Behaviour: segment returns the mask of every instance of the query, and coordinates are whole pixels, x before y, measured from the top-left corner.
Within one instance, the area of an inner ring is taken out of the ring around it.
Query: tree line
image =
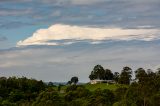
[[[128,66],[124,67],[123,68],[120,73],[118,72],[114,72],[114,73],[109,69],[104,69],[101,65],[97,65],[93,68],[93,72],[92,70],[90,76],[89,74],[89,79],[92,80],[97,80],[95,79],[102,80],[114,80],[116,83],[129,85],[129,83],[130,85],[132,80],[132,82],[137,81],[142,82],[141,80],[145,81],[144,80],[146,79],[147,75],[151,76],[152,74],[154,75],[155,73],[155,75],[159,73],[160,73],[160,67],[154,74],[153,70],[149,69],[146,70],[142,68],[138,68],[138,69],[134,71],[135,77],[136,78],[132,79],[133,70],[129,67]]]
[[[91,91],[85,87],[86,84],[81,85],[77,85],[78,79],[78,77],[72,77],[70,81],[70,82],[74,84],[68,85],[61,86],[63,85],[56,86],[52,83],[44,83],[44,82],[40,80],[40,81],[33,79],[29,79],[25,77],[20,78],[14,77],[10,77],[8,78],[4,77],[0,77],[0,106],[160,106],[160,69],[157,69],[157,71],[153,71],[150,69],[145,70],[144,68],[138,68],[138,69],[134,71],[135,75],[135,80],[131,81],[133,70],[129,67],[124,67],[120,73],[116,72],[112,74],[112,71],[108,69],[104,69],[101,65],[96,65],[93,69],[93,70],[89,76],[91,80],[97,79],[106,80],[115,80],[117,83],[114,85],[118,87],[117,88],[116,90],[112,90],[104,89],[99,88],[93,91]]]

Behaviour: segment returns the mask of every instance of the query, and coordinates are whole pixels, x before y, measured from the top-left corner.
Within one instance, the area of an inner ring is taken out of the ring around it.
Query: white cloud
[[[68,25],[56,24],[46,29],[40,29],[35,32],[32,36],[22,41],[17,42],[17,46],[28,45],[59,45],[59,43],[53,41],[56,40],[67,40],[65,39],[72,40],[90,40],[91,43],[96,41],[107,40],[143,40],[148,41],[153,40],[159,38],[159,35],[158,35],[160,31],[159,29],[130,29],[112,28],[97,28],[81,26],[74,26]],[[65,43],[62,44],[66,44],[66,41]]]

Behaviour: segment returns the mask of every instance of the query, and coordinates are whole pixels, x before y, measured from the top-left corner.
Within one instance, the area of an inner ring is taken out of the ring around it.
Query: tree
[[[94,72],[93,70],[89,76],[89,79],[92,80],[96,79],[96,74],[95,76]]]
[[[127,67],[124,67],[120,75],[119,82],[121,84],[128,84],[126,85],[130,84],[131,79],[132,75],[131,76],[132,72],[132,69],[131,68],[126,66]]]
[[[78,83],[78,77],[74,76],[76,77],[72,77],[71,79],[71,83],[76,84]]]
[[[89,102],[90,100],[89,105],[90,106],[112,106],[112,105],[115,101],[115,97],[112,91],[111,91],[107,89],[102,90],[100,89],[96,89],[93,93],[92,97],[91,95]]]
[[[94,71],[94,75],[96,75],[96,79],[103,79],[105,71],[103,67],[100,65],[96,65],[93,70]]]
[[[160,68],[158,68],[156,74],[159,75],[160,75]]]
[[[36,100],[33,104],[32,106],[61,106],[63,103],[61,98],[58,94],[58,92],[53,89],[47,89],[47,90],[40,93],[36,99]]]
[[[135,72],[135,76],[139,83],[145,83],[147,79],[147,75],[146,71],[142,68],[138,68]]]
[[[118,72],[115,72],[113,76],[114,81],[117,83],[118,83],[119,77],[120,76]]]
[[[49,82],[48,85],[50,87],[54,86],[53,82]]]
[[[151,99],[152,103],[150,103],[154,106],[160,106],[160,101],[159,103],[160,97],[160,92],[157,93],[159,94],[154,94]]]
[[[9,95],[9,99],[10,101],[15,103],[16,102],[21,100],[25,98],[24,92],[18,91],[20,90],[14,90],[16,91],[12,91]]]
[[[69,81],[68,80],[67,85],[71,85],[72,83],[73,82]]]
[[[107,80],[112,80],[113,78],[113,74],[110,69],[106,69],[104,73],[104,78],[102,79]]]
[[[64,97],[66,101],[70,101],[69,102],[74,100],[86,97],[90,96],[91,92],[90,94],[90,91],[83,86],[81,85],[72,85],[67,87],[65,97]]]
[[[104,69],[101,65],[97,65],[93,68],[93,72],[92,70],[91,73],[89,76],[90,80],[100,79],[101,80],[112,80],[113,78],[113,74],[111,70],[109,69]]]
[[[127,93],[127,88],[125,87],[120,87],[116,89],[114,93],[115,93],[116,99],[120,101],[124,99],[125,97],[126,91]]]

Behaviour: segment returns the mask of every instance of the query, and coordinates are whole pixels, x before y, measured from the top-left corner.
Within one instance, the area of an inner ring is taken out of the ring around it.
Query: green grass
[[[113,90],[113,91],[120,87],[128,87],[126,85],[112,84],[101,83],[99,84],[88,84],[84,85],[86,89],[91,90],[89,91],[93,91],[99,88],[103,90],[106,89]]]

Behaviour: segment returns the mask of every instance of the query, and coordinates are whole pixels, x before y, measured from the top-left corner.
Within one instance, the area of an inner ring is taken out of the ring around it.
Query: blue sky
[[[70,79],[70,77],[75,75],[82,79],[79,81],[89,81],[88,76],[94,65],[101,64],[106,68],[110,68],[114,71],[118,71],[120,72],[123,66],[128,65],[134,69],[141,67],[151,68],[155,69],[160,66],[159,53],[160,55],[160,45],[159,41],[160,35],[160,0],[133,0],[135,1],[127,0],[88,0],[90,1],[82,0],[22,0],[0,0],[0,72],[0,76],[23,76],[32,77],[37,79],[41,79],[45,81],[66,81]],[[108,32],[110,30],[113,32]]]

